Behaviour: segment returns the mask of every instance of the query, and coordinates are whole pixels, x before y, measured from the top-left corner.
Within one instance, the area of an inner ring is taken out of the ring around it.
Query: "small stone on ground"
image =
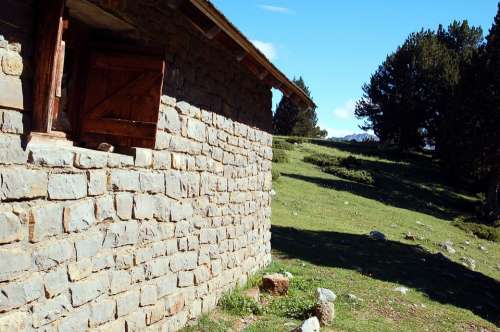
[[[333,302],[335,301],[337,297],[335,293],[329,289],[323,288],[317,288],[316,293],[316,298],[318,302]]]
[[[277,274],[271,274],[263,276],[261,290],[265,291],[273,295],[285,295],[288,293],[289,283],[289,279],[284,276],[284,275],[276,273]]]

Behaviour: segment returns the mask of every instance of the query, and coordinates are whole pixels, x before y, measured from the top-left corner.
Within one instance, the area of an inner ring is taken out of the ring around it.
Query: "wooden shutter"
[[[81,116],[81,141],[88,144],[97,144],[105,142],[118,146],[154,148],[159,109],[164,71],[164,60],[158,57],[154,57],[114,53],[92,52],[90,60],[83,110]]]

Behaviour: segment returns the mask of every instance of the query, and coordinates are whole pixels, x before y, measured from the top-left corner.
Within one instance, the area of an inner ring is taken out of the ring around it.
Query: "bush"
[[[317,153],[316,153],[311,155],[304,157],[304,162],[310,163],[321,167],[334,166],[339,166],[341,162],[339,158],[327,154]]]
[[[299,144],[306,143],[307,141],[307,139],[303,137],[289,137],[285,140],[289,143],[294,144]]]
[[[281,172],[278,170],[274,168],[272,168],[272,180],[274,181],[278,180],[281,175]]]
[[[373,185],[375,182],[372,176],[369,172],[362,170],[357,170],[349,169],[342,167],[328,166],[323,171],[332,175],[355,182]]]
[[[289,160],[288,156],[285,150],[277,149],[273,149],[273,157],[272,161],[276,163],[287,163]]]
[[[224,294],[220,300],[219,304],[222,309],[234,315],[241,316],[252,314],[258,315],[262,314],[262,307],[255,300],[245,296],[238,290],[228,293]]]
[[[340,162],[341,166],[345,167],[346,168],[359,168],[361,165],[361,160],[351,155],[345,158],[342,158]]]
[[[500,242],[500,227],[487,225],[475,222],[473,220],[462,217],[459,217],[452,222],[452,226],[453,225],[467,232],[475,235],[479,238],[495,242]]]
[[[286,141],[280,140],[275,140],[277,139],[273,140],[273,146],[272,144],[273,149],[279,149],[286,150],[290,151],[294,149],[294,145],[293,144]]]

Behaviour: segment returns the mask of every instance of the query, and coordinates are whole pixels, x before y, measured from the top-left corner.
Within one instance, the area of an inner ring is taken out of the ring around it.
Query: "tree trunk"
[[[486,195],[486,211],[488,219],[497,220],[500,216],[500,170],[496,170],[491,174]]]

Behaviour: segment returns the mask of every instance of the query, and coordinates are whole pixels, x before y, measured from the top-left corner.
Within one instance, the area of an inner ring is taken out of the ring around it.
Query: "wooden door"
[[[89,145],[93,145],[105,142],[117,146],[154,148],[159,109],[165,65],[163,58],[119,53],[92,52],[89,63],[88,74],[83,109],[81,113],[81,141]]]

